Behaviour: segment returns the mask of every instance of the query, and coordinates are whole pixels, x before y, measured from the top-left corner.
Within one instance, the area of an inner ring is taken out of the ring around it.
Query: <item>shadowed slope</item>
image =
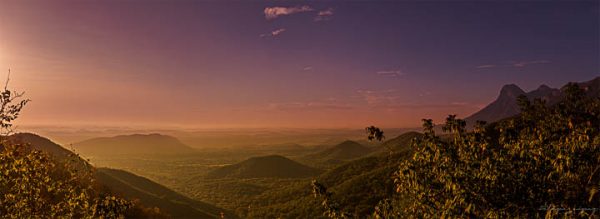
[[[99,182],[113,191],[131,199],[139,199],[141,203],[147,206],[151,206],[156,207],[176,218],[219,218],[222,211],[228,218],[235,218],[234,215],[222,209],[209,204],[193,200],[152,181],[147,179],[122,170],[111,169],[107,168],[98,168],[97,175]]]

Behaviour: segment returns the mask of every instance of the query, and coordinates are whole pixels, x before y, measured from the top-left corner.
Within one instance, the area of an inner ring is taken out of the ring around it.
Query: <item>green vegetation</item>
[[[58,160],[42,151],[31,149],[28,145],[11,143],[6,135],[12,132],[12,122],[17,119],[21,110],[29,100],[18,100],[24,94],[10,91],[5,87],[0,98],[0,127],[2,131],[0,138],[0,215],[5,218],[52,218],[63,217],[90,218],[94,217],[111,218],[124,217],[128,210],[133,208],[133,204],[123,199],[118,198],[96,188],[94,182],[92,170],[78,165],[79,157],[67,156],[71,159]]]
[[[303,178],[318,175],[321,171],[315,168],[309,167],[279,155],[268,155],[270,156],[253,157],[236,164],[224,166],[207,173],[207,177],[212,178],[222,178],[226,177],[241,178]]]
[[[212,205],[191,199],[143,177],[132,174],[126,171],[104,168],[97,168],[96,177],[101,185],[120,195],[129,199],[134,200],[145,206],[151,206],[162,212],[176,218],[188,217],[195,218],[218,218],[222,214],[230,218],[236,218],[236,216],[225,210]]]
[[[544,101],[537,99],[531,102],[524,96],[518,98],[522,113],[518,116],[482,127],[478,127],[472,132],[465,132],[465,122],[452,115],[447,118],[443,129],[452,133],[454,138],[442,141],[433,131],[431,120],[424,120],[425,138],[413,142],[414,154],[410,159],[402,162],[394,177],[397,193],[392,204],[381,204],[376,215],[384,218],[397,217],[519,217],[567,216],[592,217],[598,213],[592,210],[600,205],[598,190],[600,186],[600,99],[596,97],[588,97],[577,84],[569,84],[563,88],[564,100],[553,106],[548,106]]]
[[[25,145],[4,145],[4,149],[0,154],[0,200],[0,216],[11,218],[46,218],[69,217],[85,218],[98,217],[115,218],[124,216],[127,210],[132,209],[132,204],[125,200],[100,191],[95,186],[91,171],[80,171],[68,161],[62,162],[54,160],[48,155],[40,151],[30,149]]]
[[[372,153],[373,149],[360,144],[354,141],[347,140],[334,146],[313,154],[309,154],[301,159],[306,163],[311,163],[318,164],[321,166],[328,167],[338,165],[350,160],[362,157],[366,155]]]

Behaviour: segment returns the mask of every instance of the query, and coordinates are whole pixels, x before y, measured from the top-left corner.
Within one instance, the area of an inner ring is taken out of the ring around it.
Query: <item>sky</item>
[[[26,97],[32,100],[25,108],[18,123],[23,126],[46,125],[83,127],[102,126],[142,127],[237,128],[289,127],[298,128],[360,128],[370,125],[385,127],[419,127],[423,117],[441,121],[448,113],[466,117],[493,101],[504,84],[514,83],[527,91],[544,84],[557,88],[570,81],[586,81],[600,75],[599,1],[307,1],[112,1],[22,1],[0,0],[0,70],[0,77],[5,78],[11,68],[10,88],[26,92]]]

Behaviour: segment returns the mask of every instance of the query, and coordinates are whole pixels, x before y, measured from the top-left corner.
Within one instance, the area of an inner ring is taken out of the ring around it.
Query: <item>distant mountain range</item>
[[[497,99],[479,111],[466,118],[467,124],[471,128],[477,120],[485,121],[489,123],[520,114],[520,110],[516,99],[521,95],[525,95],[531,100],[538,98],[545,100],[547,104],[552,105],[557,103],[561,100],[563,93],[561,89],[551,88],[545,85],[542,85],[536,89],[529,92],[525,92],[521,88],[514,84],[511,84],[503,86]],[[586,92],[587,96],[593,96],[600,97],[600,77],[597,77],[592,80],[585,82],[578,83]]]
[[[194,149],[184,144],[174,137],[158,134],[135,134],[131,135],[123,135],[112,137],[107,137],[95,138],[76,143],[72,145],[76,152],[80,153],[87,156],[106,155],[137,154],[186,154],[195,152]]]
[[[221,167],[212,171],[207,174],[207,178],[301,178],[315,176],[321,173],[321,170],[304,165],[279,155],[270,155],[268,156],[253,157],[239,163]]]
[[[126,171],[103,168],[98,168],[96,171],[96,177],[101,186],[108,190],[129,200],[138,200],[147,207],[157,207],[162,211],[176,218],[184,217],[199,218],[219,218],[222,211],[228,218],[237,218],[235,215],[223,209],[213,206],[209,204],[193,200],[182,195],[148,179],[133,174]],[[31,148],[45,152],[59,160],[72,159],[76,159],[79,165],[84,165],[90,168],[94,168],[77,155],[46,138],[30,133],[19,133],[10,136],[8,140],[13,143],[29,144]]]

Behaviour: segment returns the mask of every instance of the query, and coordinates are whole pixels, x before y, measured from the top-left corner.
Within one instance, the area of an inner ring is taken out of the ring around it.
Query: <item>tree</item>
[[[22,99],[23,93],[8,90],[8,78],[4,89],[0,94],[0,125],[2,142],[0,140],[0,217],[5,218],[123,218],[126,212],[132,207],[132,203],[103,191],[95,184],[93,169],[81,168],[75,161],[78,156],[74,154],[69,155],[74,159],[59,160],[41,151],[31,149],[28,145],[10,143],[5,139],[12,131],[13,121],[17,119],[21,110],[30,100]]]
[[[567,97],[556,106],[550,107],[543,101],[538,99],[531,103],[527,98],[519,98],[519,104],[523,113],[513,118],[481,127],[475,132],[464,132],[464,122],[451,114],[446,120],[443,130],[455,133],[454,141],[445,141],[434,135],[431,129],[432,120],[424,120],[424,132],[428,134],[421,140],[413,142],[414,153],[411,159],[403,161],[395,176],[398,196],[403,198],[405,203],[393,206],[393,213],[405,217],[510,217],[555,217],[559,216],[574,217],[597,217],[599,212],[592,210],[600,205],[598,190],[600,186],[600,100],[596,98],[586,98],[576,84],[570,84],[565,87]]]

